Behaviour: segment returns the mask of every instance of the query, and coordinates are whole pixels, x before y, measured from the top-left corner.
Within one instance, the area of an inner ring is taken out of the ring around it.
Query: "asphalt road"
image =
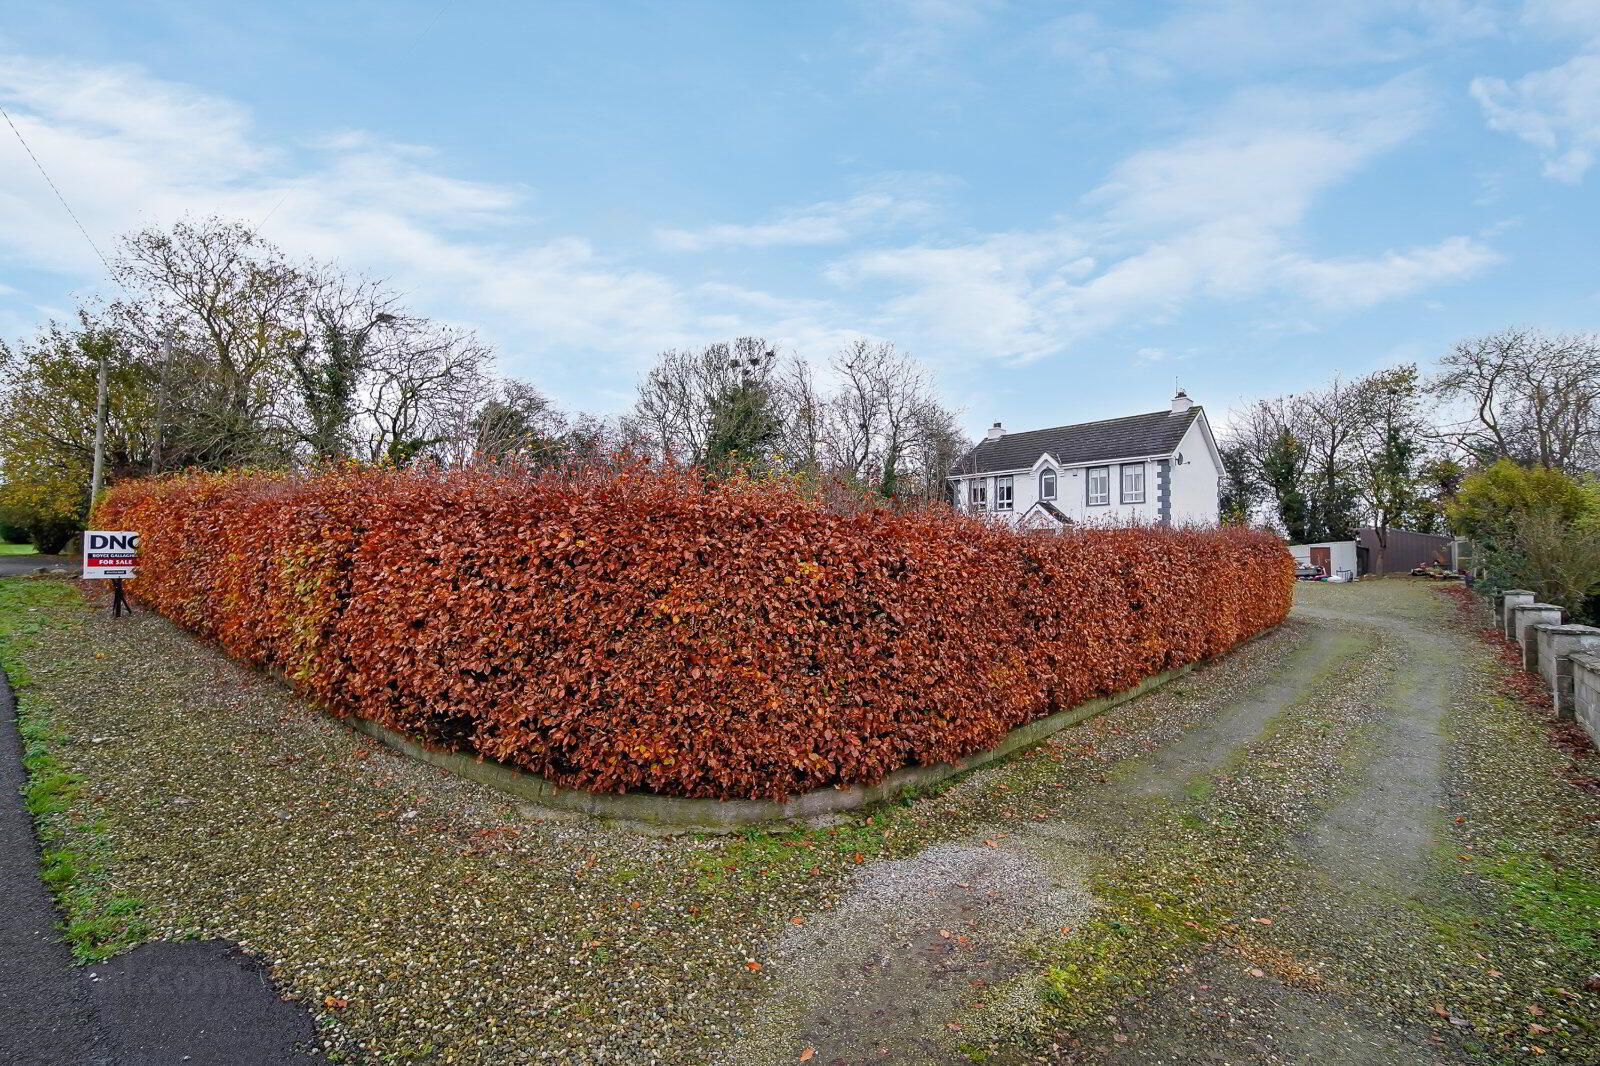
[[[0,1061],[12,1066],[314,1066],[327,1060],[300,1049],[314,1045],[317,1028],[307,1012],[279,998],[263,966],[228,941],[154,942],[94,966],[76,966],[56,930],[58,916],[49,892],[38,877],[37,849],[31,820],[20,799],[25,780],[12,692],[0,674],[0,960]]]
[[[26,576],[33,573],[41,567],[69,567],[75,574],[80,566],[80,560],[74,557],[50,555],[29,554],[25,555],[0,555],[0,577]]]

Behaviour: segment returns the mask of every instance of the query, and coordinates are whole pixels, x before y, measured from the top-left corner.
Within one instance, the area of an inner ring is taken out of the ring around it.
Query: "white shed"
[[[1289,549],[1297,562],[1321,566],[1328,576],[1343,575],[1350,579],[1359,576],[1357,541],[1344,541],[1289,545]]]

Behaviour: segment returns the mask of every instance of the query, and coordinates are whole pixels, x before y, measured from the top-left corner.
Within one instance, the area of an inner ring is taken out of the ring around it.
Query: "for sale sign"
[[[87,579],[131,578],[136,577],[139,533],[130,531],[91,531],[83,533],[83,577]]]

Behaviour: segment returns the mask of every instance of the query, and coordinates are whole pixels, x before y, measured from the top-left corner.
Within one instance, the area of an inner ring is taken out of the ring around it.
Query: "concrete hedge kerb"
[[[944,507],[831,509],[789,481],[710,481],[694,470],[639,464],[538,473],[494,467],[463,470],[340,468],[314,475],[235,473],[122,482],[101,500],[94,524],[140,531],[140,571],[130,595],[242,660],[279,673],[333,714],[374,723],[420,747],[508,765],[567,791],[793,804],[819,792],[877,789],[893,775],[980,758],[1029,725],[1136,688],[1150,679],[1221,654],[1286,617],[1293,587],[1292,560],[1279,537],[1246,529],[1092,528],[1049,537],[1000,528]]]
[[[536,775],[494,760],[427,747],[369,720],[333,716],[351,729],[379,741],[402,755],[553,810],[574,812],[644,826],[693,831],[731,832],[747,826],[792,821],[820,821],[894,798],[909,789],[933,785],[970,770],[984,767],[1151,691],[1190,672],[1198,664],[1189,664],[1142,681],[1137,687],[1029,722],[1012,731],[998,746],[952,763],[902,767],[873,785],[821,788],[785,801],[696,799],[645,793],[601,793],[564,788]]]

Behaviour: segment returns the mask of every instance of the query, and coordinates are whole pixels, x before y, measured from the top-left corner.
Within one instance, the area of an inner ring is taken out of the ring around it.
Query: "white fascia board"
[[[1201,435],[1214,462],[1216,468],[1220,476],[1224,471],[1223,462],[1205,411],[1204,407],[1201,407],[1196,423],[1201,429]]]
[[[1175,452],[1170,452],[1067,464],[1055,464],[1059,470],[1067,470],[1155,461],[1171,458]],[[1037,470],[1041,467],[1037,463],[1031,467],[993,470],[976,473],[947,475],[947,480],[956,481],[980,477],[1000,476],[1026,474]]]

